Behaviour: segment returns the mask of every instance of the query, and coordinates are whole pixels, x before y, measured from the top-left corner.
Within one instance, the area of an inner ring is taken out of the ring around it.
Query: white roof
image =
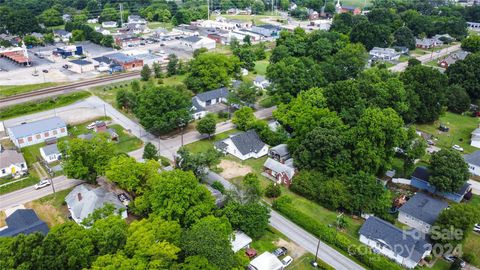
[[[264,253],[260,255],[251,261],[250,264],[252,266],[256,269],[259,270],[279,270],[283,269],[283,265],[282,263],[276,256],[269,252],[264,252]]]
[[[252,241],[252,239],[247,235],[241,231],[235,231],[235,239],[232,239],[231,243],[232,245],[232,249],[234,252],[235,253],[239,251],[243,248],[250,244]]]

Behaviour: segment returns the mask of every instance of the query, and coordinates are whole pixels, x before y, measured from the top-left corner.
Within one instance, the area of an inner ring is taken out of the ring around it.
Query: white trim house
[[[25,160],[22,154],[14,150],[2,150],[0,153],[0,177],[13,176],[21,175],[27,172],[28,168]]]
[[[260,158],[268,153],[268,147],[259,137],[257,133],[253,129],[248,131],[239,133],[232,135],[228,138],[221,141],[215,142],[215,148],[219,151],[230,154],[242,160],[245,160],[251,158]]]
[[[409,199],[403,206],[399,208],[398,221],[427,235],[430,231],[431,227],[435,222],[442,210],[446,209],[449,205],[447,203],[438,199],[432,197],[423,193],[419,192]]]
[[[415,268],[420,261],[431,253],[431,245],[425,241],[422,237],[417,237],[415,231],[403,231],[392,224],[371,215],[365,222],[359,230],[360,242],[372,248],[373,252],[381,254],[393,260],[397,263],[407,268],[411,269]]]
[[[468,164],[469,172],[474,175],[480,176],[480,150],[478,150],[470,154],[464,155],[464,159],[467,164]]]
[[[16,146],[20,148],[44,142],[46,139],[55,138],[59,138],[64,137],[68,135],[67,128],[67,124],[59,117],[55,116],[55,117],[45,119],[32,122],[10,127],[7,128],[7,133],[11,140]]]
[[[40,148],[40,153],[43,159],[48,163],[51,163],[60,160],[62,155],[61,154],[57,146],[57,144],[51,144]]]

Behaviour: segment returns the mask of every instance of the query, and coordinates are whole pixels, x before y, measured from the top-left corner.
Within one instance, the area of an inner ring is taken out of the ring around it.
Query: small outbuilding
[[[81,59],[77,59],[75,60],[70,60],[68,64],[69,70],[76,73],[80,73],[80,74],[96,70],[94,65],[93,62],[86,60]]]
[[[250,262],[249,269],[258,270],[280,270],[284,269],[284,265],[283,264],[276,256],[269,252],[265,252],[255,258]]]
[[[40,153],[43,159],[48,163],[50,163],[55,162],[60,160],[62,155],[61,154],[57,146],[57,144],[50,144],[40,148]]]
[[[234,237],[232,237],[231,242],[233,252],[236,253],[241,250],[244,249],[248,249],[252,241],[252,238],[245,234],[244,232],[240,231],[235,231]]]

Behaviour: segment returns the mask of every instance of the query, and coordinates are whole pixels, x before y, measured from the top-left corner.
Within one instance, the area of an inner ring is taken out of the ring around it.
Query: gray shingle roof
[[[212,100],[218,98],[227,98],[229,92],[227,88],[225,87],[223,87],[218,89],[205,92],[197,94],[196,98],[197,97],[200,101],[206,102],[204,101]]]
[[[252,152],[257,153],[265,146],[265,144],[259,137],[255,130],[248,130],[250,131],[240,133],[236,135],[231,137],[231,139],[233,143],[242,154],[245,155]]]
[[[478,150],[470,154],[467,154],[463,156],[465,161],[466,162],[470,164],[477,165],[475,166],[480,166],[480,150]]]
[[[280,156],[280,157],[284,157],[288,156],[289,158],[290,154],[289,153],[287,144],[280,144],[278,145],[270,148],[269,151],[270,152],[273,154],[276,154]]]
[[[423,193],[417,193],[404,204],[398,211],[403,212],[420,220],[428,224],[433,225],[441,211],[448,207],[447,203],[440,200],[427,195]]]
[[[29,136],[48,131],[61,128],[66,127],[66,123],[59,117],[54,117],[41,120],[20,125],[9,127],[9,129],[17,139]]]
[[[76,60],[72,60],[68,61],[74,64],[81,65],[83,66],[84,65],[89,65],[93,63],[91,62],[86,60],[80,59],[74,59]]]
[[[59,152],[57,145],[58,144],[53,144],[49,145],[42,147],[44,153],[48,156],[54,154],[58,154]]]
[[[398,254],[404,258],[409,258],[417,263],[422,259],[422,255],[428,250],[431,249],[431,245],[422,239],[416,239],[410,235],[420,235],[417,233],[403,231],[395,226],[383,220],[373,216],[370,216],[362,226],[358,233],[372,240],[380,240],[382,244],[389,247],[390,249],[401,253]]]
[[[286,173],[289,179],[290,179],[294,176],[295,172],[295,170],[291,167],[285,164],[283,164],[271,158],[267,158],[267,159],[264,164],[264,167],[273,171],[277,173]]]
[[[187,42],[194,43],[198,42],[198,41],[202,40],[202,38],[197,36],[188,36],[190,37],[185,37],[183,40]]]
[[[194,108],[193,113],[199,112],[201,111],[205,111],[205,108],[199,104],[199,103],[196,97],[192,98],[192,105]]]
[[[6,218],[7,228],[0,231],[0,236],[15,236],[19,234],[25,234],[27,235],[32,233],[39,232],[45,235],[48,233],[49,229],[47,225],[44,221],[40,220],[36,214],[33,209],[19,209]]]
[[[3,150],[0,154],[0,169],[2,169],[8,167],[13,164],[19,164],[24,163],[26,162],[22,154],[14,150]]]
[[[118,210],[127,208],[120,202],[115,194],[107,191],[103,187],[94,188],[84,185],[80,185],[76,187],[66,196],[65,200],[75,219],[84,219],[95,210],[104,206],[108,203],[112,204]]]

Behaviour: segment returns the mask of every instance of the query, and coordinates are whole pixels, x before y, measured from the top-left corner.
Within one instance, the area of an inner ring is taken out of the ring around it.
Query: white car
[[[293,260],[294,259],[290,256],[285,256],[281,261],[282,263],[285,267],[291,264]]]
[[[462,152],[464,151],[464,149],[458,145],[454,145],[453,144],[452,149]]]
[[[34,188],[37,190],[50,185],[51,184],[49,180],[48,179],[44,179],[39,182],[40,183],[35,184]]]

